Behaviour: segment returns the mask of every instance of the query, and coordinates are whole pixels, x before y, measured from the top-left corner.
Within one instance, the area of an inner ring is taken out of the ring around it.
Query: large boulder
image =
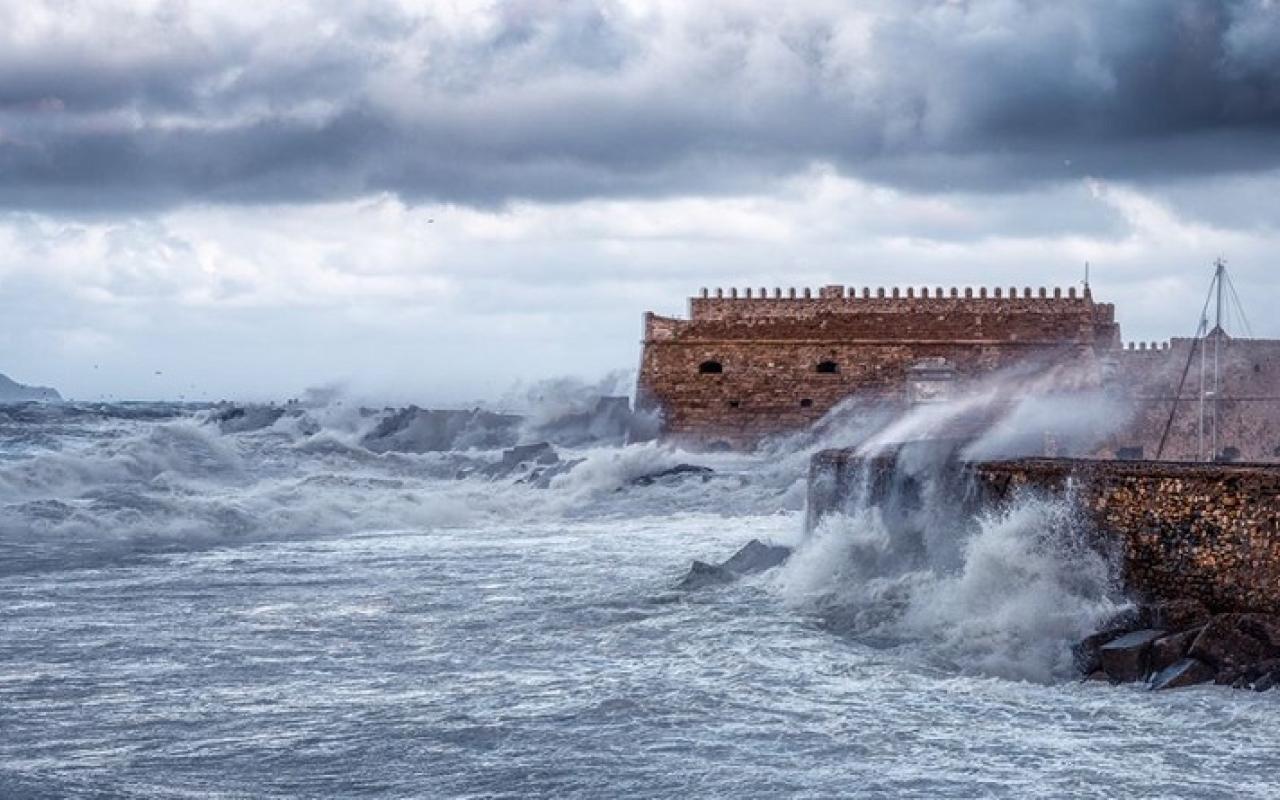
[[[753,539],[722,563],[715,565],[700,561],[694,561],[689,572],[676,587],[680,589],[699,589],[708,586],[729,583],[744,575],[759,573],[782,564],[791,555],[791,548],[779,545],[769,545]]]
[[[721,585],[733,582],[737,576],[721,566],[695,560],[686,576],[677,584],[677,588],[683,590],[693,590],[705,588],[709,586]]]
[[[534,470],[541,466],[552,466],[561,461],[556,451],[549,443],[540,442],[531,444],[517,445],[502,452],[501,460],[482,468],[480,473],[490,478],[500,478]]]
[[[709,481],[714,470],[704,466],[685,464],[678,464],[676,466],[639,476],[630,480],[629,484],[633,486],[649,486],[659,482],[666,483],[675,483],[691,476],[700,478],[702,482]]]
[[[585,459],[573,459],[571,460],[562,460],[550,465],[536,467],[523,477],[516,480],[516,484],[526,484],[541,489],[546,489],[550,488],[552,480],[560,475],[566,474],[579,465],[584,463]]]
[[[754,539],[720,565],[724,568],[739,575],[752,574],[764,571],[780,565],[786,561],[792,553],[791,548],[780,545],[768,545]]]
[[[1099,651],[1101,667],[1112,680],[1123,682],[1140,680],[1147,676],[1149,669],[1149,655],[1151,643],[1165,635],[1165,631],[1157,629],[1144,629],[1126,634],[1103,645]]]
[[[1203,661],[1216,669],[1221,676],[1237,673],[1252,664],[1280,654],[1280,649],[1273,645],[1270,639],[1272,631],[1268,618],[1253,614],[1221,614],[1212,618],[1195,639],[1188,652],[1189,656]]]
[[[1158,672],[1182,660],[1201,631],[1201,628],[1194,628],[1180,632],[1167,635],[1152,642],[1150,651],[1148,668],[1153,672]]]
[[[1085,638],[1073,647],[1073,658],[1075,666],[1081,674],[1092,677],[1101,670],[1101,657],[1100,653],[1102,646],[1130,631],[1128,627],[1108,627]]]
[[[559,457],[552,445],[546,442],[540,442],[529,444],[519,445],[503,451],[501,463],[505,467],[513,468],[525,464],[551,465],[559,461]]]
[[[1212,667],[1197,659],[1191,658],[1184,658],[1154,674],[1152,681],[1151,690],[1164,690],[1204,683],[1214,678],[1215,672]]]

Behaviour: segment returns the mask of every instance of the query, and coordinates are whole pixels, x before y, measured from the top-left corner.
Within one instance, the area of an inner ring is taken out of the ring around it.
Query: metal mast
[[[1249,334],[1250,327],[1237,293],[1226,269],[1225,261],[1220,258],[1215,261],[1215,269],[1181,377],[1174,393],[1156,455],[1157,460],[1161,458],[1168,440],[1185,383],[1198,347],[1200,358],[1199,417],[1197,426],[1198,442],[1198,459],[1206,461],[1218,458],[1219,436],[1219,402],[1221,391],[1221,353],[1222,341],[1226,335],[1223,316],[1234,307],[1239,321]],[[1208,375],[1209,367],[1206,340],[1210,335],[1213,339],[1213,372],[1210,384]],[[1205,453],[1206,411],[1209,417],[1208,430],[1211,448]],[[1214,326],[1210,331],[1208,314],[1210,303],[1214,303]],[[1210,408],[1206,409],[1208,399]]]
[[[1218,432],[1219,410],[1220,380],[1220,352],[1221,342],[1224,332],[1222,327],[1223,295],[1225,272],[1225,262],[1219,257],[1215,262],[1214,286],[1216,295],[1215,326],[1213,330],[1214,340],[1214,356],[1212,418],[1212,458],[1216,460],[1218,452]]]

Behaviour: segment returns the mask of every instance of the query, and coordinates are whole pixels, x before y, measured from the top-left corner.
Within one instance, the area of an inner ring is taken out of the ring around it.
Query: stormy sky
[[[589,378],[636,366],[641,311],[679,312],[699,286],[936,285],[1072,285],[1090,261],[1095,295],[1117,303],[1126,338],[1150,340],[1193,332],[1214,257],[1228,260],[1256,336],[1280,336],[1270,305],[1280,285],[1280,4],[1277,0],[922,0],[780,3],[763,0],[204,2],[197,0],[16,0],[0,3],[0,372],[78,397],[282,398],[330,382],[366,396],[439,405],[500,396],[514,382],[570,373]]]

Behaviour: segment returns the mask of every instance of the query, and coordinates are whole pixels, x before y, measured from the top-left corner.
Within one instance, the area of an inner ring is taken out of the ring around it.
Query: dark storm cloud
[[[608,2],[512,2],[456,19],[384,5],[355,12],[340,4],[318,4],[306,13],[247,20],[215,18],[197,3],[98,14],[93,25],[75,24],[89,6],[62,3],[0,13],[11,34],[0,34],[0,146],[0,204],[12,207],[77,208],[157,207],[189,202],[307,201],[389,190],[409,199],[491,204],[522,198],[541,200],[720,192],[757,188],[815,162],[832,162],[847,174],[920,190],[1000,190],[1087,175],[1152,181],[1280,166],[1280,6],[1271,0],[1100,0],[1084,2],[920,2],[817,7],[795,11],[740,0],[641,14]]]

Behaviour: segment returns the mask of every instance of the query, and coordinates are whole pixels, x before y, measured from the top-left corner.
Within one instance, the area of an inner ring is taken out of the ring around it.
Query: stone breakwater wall
[[[1268,465],[1220,465],[1189,463],[1046,460],[977,463],[969,467],[985,498],[1008,499],[1020,489],[1071,492],[1096,532],[1122,548],[1126,588],[1141,599],[1152,601],[1183,599],[1198,600],[1213,612],[1280,612],[1280,467]]]
[[[1135,599],[1145,602],[1195,600],[1214,613],[1253,612],[1280,614],[1280,466],[1054,459],[1036,459],[971,463],[946,459],[935,446],[929,459],[904,450],[868,461],[848,450],[830,450],[814,455],[809,482],[809,524],[845,506],[855,493],[863,493],[866,502],[913,503],[928,480],[963,514],[975,514],[1011,501],[1022,492],[1040,492],[1071,498],[1098,544],[1119,556],[1125,588]]]

